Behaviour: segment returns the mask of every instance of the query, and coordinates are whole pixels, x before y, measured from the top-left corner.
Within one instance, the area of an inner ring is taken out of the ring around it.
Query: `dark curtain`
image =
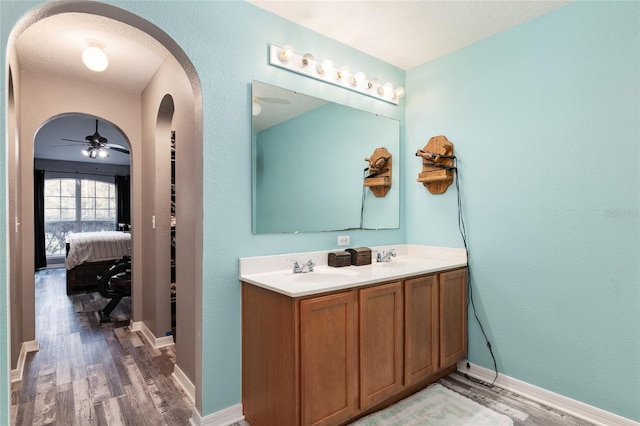
[[[47,266],[45,239],[45,226],[44,203],[45,199],[44,195],[45,175],[44,170],[34,170],[34,221],[35,225],[34,234],[35,269],[43,268]]]
[[[115,176],[115,181],[117,201],[117,218],[116,229],[118,229],[118,224],[122,223],[126,225],[130,225],[130,176]]]

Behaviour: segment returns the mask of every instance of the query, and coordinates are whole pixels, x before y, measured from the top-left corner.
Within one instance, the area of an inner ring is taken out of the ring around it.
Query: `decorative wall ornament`
[[[447,140],[445,136],[440,135],[431,138],[424,148],[417,151],[415,155],[422,158],[423,171],[419,173],[417,181],[422,183],[432,194],[440,194],[445,192],[448,187],[453,181],[454,160],[453,149],[453,144]]]

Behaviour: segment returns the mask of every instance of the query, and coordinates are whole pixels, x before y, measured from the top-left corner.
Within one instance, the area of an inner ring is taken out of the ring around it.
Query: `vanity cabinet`
[[[455,363],[463,358],[466,352],[467,337],[466,328],[467,323],[466,319],[467,307],[466,303],[467,297],[467,268],[439,273],[439,298],[440,302],[439,311],[439,367],[441,368]]]
[[[401,391],[403,387],[403,317],[402,282],[397,282],[375,286],[359,290],[359,307],[360,387],[360,409],[367,409],[385,400]]]
[[[338,424],[350,418],[358,411],[358,387],[357,312],[357,303],[356,292],[350,291],[300,301],[300,390],[302,425]]]
[[[435,372],[438,368],[439,344],[439,322],[438,273],[406,280],[404,284],[404,319],[406,327],[404,358],[404,380],[407,387],[423,380]]]
[[[242,402],[246,420],[254,426],[343,425],[363,414],[383,407],[411,394],[455,370],[457,361],[464,357],[466,349],[466,269],[462,268],[314,296],[291,297],[248,283],[242,283],[242,384]]]

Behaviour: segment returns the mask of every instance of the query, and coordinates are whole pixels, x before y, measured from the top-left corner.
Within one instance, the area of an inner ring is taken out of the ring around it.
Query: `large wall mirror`
[[[257,234],[312,232],[358,229],[388,229],[399,228],[399,121],[309,96],[257,81],[252,81],[252,92],[253,232]],[[393,175],[390,191],[383,197],[375,197],[371,191],[362,185],[368,163],[364,160],[378,147],[386,147],[393,157]]]

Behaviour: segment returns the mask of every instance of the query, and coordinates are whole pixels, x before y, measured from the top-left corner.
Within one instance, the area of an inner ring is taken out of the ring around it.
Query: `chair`
[[[99,293],[104,297],[110,299],[106,306],[98,312],[100,317],[100,322],[105,323],[111,321],[110,315],[113,310],[123,298],[131,295],[131,260],[130,256],[124,256],[105,271],[102,275],[98,277],[98,283]]]

